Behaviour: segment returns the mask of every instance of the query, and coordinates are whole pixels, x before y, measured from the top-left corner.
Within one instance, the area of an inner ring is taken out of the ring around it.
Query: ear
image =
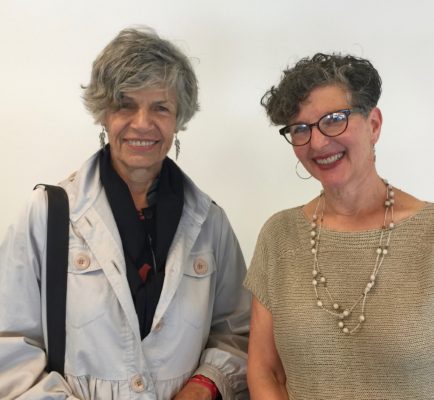
[[[379,108],[378,107],[374,107],[371,111],[368,117],[368,121],[371,129],[371,144],[374,145],[378,140],[380,136],[382,124],[382,114]]]

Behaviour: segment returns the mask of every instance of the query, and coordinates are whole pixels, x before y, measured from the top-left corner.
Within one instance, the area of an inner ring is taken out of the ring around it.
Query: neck
[[[384,213],[384,204],[386,193],[386,188],[385,184],[381,178],[376,175],[374,177],[356,185],[347,186],[344,188],[325,189],[324,193],[325,207],[324,211],[325,219],[325,226],[342,230],[357,230],[375,228],[378,224],[378,220]]]
[[[385,185],[382,179],[376,174],[372,177],[366,178],[361,182],[354,184],[346,185],[345,187],[335,188],[324,188],[324,195],[326,202],[328,211],[337,215],[348,216],[355,216],[367,211],[368,212],[373,209],[377,209],[379,205],[383,203],[385,194]]]
[[[147,195],[153,183],[158,176],[161,170],[161,166],[160,169],[153,171],[143,168],[140,169],[138,168],[125,171],[117,171],[128,187],[134,202],[136,209],[139,210],[143,208],[148,207]]]

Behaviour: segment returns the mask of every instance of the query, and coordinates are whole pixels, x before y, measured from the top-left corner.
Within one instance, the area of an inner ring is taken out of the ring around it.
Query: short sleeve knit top
[[[392,234],[389,249],[367,301],[365,311],[366,320],[359,331],[353,335],[344,335],[339,328],[337,319],[318,307],[312,283],[313,258],[310,241],[310,224],[299,207],[277,213],[267,221],[260,233],[253,258],[244,284],[272,314],[276,346],[286,373],[289,399],[351,399],[434,399],[434,204],[428,202],[418,213],[396,224]],[[374,267],[380,229],[357,232],[338,232],[322,228],[321,235],[320,267],[327,279],[328,287],[333,297],[345,308],[354,304],[365,288]]]

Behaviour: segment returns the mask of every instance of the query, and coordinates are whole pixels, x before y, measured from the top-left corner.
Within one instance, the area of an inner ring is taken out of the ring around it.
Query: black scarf
[[[112,167],[109,145],[100,151],[100,177],[116,222],[122,242],[126,266],[127,277],[139,322],[142,340],[150,331],[154,315],[161,293],[164,281],[166,258],[181,217],[184,202],[183,181],[182,172],[176,164],[168,158],[164,160],[159,177],[148,194],[149,207],[138,212],[135,207],[133,200],[127,185]]]

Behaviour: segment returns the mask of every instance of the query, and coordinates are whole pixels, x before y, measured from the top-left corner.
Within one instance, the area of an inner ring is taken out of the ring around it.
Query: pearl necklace
[[[375,283],[379,271],[385,257],[388,253],[389,246],[392,229],[394,228],[393,216],[394,194],[393,187],[385,180],[383,180],[386,186],[386,199],[384,203],[385,209],[384,220],[382,226],[378,245],[376,249],[376,258],[373,270],[361,296],[357,299],[351,307],[347,308],[343,308],[339,303],[335,301],[331,293],[328,288],[326,277],[322,274],[319,264],[320,243],[321,231],[324,218],[324,212],[325,204],[324,193],[322,190],[312,218],[310,235],[311,237],[311,250],[314,259],[312,272],[313,278],[312,283],[316,297],[316,305],[335,318],[338,322],[337,324],[342,333],[349,335],[357,332],[365,321],[365,308],[368,296]],[[360,313],[352,328],[349,327],[349,323],[352,322],[354,309],[361,303]],[[330,302],[330,306],[327,306],[320,296],[320,287],[322,292],[326,294]],[[321,214],[318,223],[318,211],[321,206]],[[390,211],[390,219],[387,218]]]

